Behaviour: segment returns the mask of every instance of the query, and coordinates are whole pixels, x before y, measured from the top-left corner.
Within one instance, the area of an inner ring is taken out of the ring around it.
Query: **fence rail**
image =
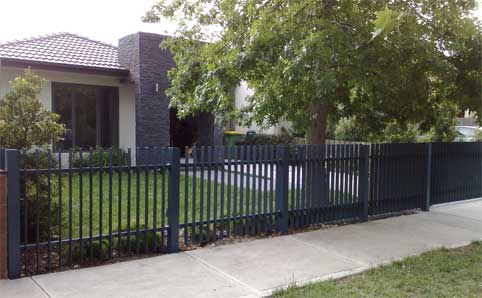
[[[13,278],[103,262],[107,260],[142,254],[161,254],[231,237],[278,233],[317,224],[368,220],[368,216],[394,213],[417,209],[428,210],[430,204],[459,200],[482,196],[481,178],[482,174],[482,143],[459,143],[455,144],[330,144],[319,146],[266,146],[198,147],[192,148],[192,156],[180,157],[178,148],[137,148],[133,157],[131,150],[124,152],[113,149],[62,153],[44,152],[20,152],[8,149],[0,149],[0,167],[8,171],[8,227],[9,277]]]

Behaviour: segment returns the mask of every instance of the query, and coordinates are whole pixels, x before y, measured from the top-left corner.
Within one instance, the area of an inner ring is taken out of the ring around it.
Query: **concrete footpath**
[[[79,297],[259,297],[269,295],[271,291],[295,283],[299,285],[307,282],[341,277],[366,270],[374,266],[439,247],[456,247],[466,245],[473,241],[482,239],[482,199],[432,207],[430,212],[396,217],[322,230],[198,249],[192,251],[119,263],[115,264],[49,274],[9,281],[0,281],[0,294],[1,298],[14,297],[66,297],[70,298]]]

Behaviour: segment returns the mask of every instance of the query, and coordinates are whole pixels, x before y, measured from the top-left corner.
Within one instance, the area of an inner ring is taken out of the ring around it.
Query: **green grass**
[[[68,239],[71,230],[73,238],[81,237],[88,237],[91,229],[93,236],[98,235],[101,229],[103,235],[108,234],[110,229],[114,232],[119,230],[126,230],[129,222],[131,230],[135,229],[137,225],[157,228],[167,225],[168,221],[166,212],[161,212],[168,209],[168,188],[169,184],[167,172],[163,175],[158,172],[154,176],[154,171],[138,171],[131,171],[129,179],[128,172],[124,172],[120,175],[113,170],[111,178],[107,169],[103,174],[95,173],[91,176],[87,173],[73,173],[71,179],[67,173],[60,176],[60,190],[58,181],[59,177],[55,174],[51,175],[52,182],[52,201],[61,207],[61,239]],[[210,183],[205,172],[204,180],[200,180],[200,174],[195,178],[181,174],[180,179],[180,223],[192,223],[194,214],[195,221],[205,220],[209,217],[213,220],[215,211],[217,218],[240,215],[265,212],[264,206],[266,197],[267,211],[275,207],[275,193],[253,190],[251,182],[249,192],[246,186],[246,180],[243,188],[232,186],[228,187],[228,180],[226,176],[223,185],[221,181],[222,173],[218,174],[218,183],[214,183],[214,175],[212,171]],[[47,223],[48,214],[45,208],[40,216],[42,222]],[[51,215],[51,223],[56,225],[58,221],[55,209]],[[291,198],[294,193],[296,206],[297,193],[290,190],[288,204],[292,204]],[[54,226],[52,233],[54,239],[58,233],[58,229]],[[249,206],[245,205],[249,194]],[[30,210],[30,215],[35,215],[35,211]],[[255,205],[253,209],[253,194],[255,198]],[[42,239],[48,236],[44,231]],[[201,209],[201,197],[204,203]],[[46,230],[46,223],[41,229]],[[201,184],[204,188],[201,195]],[[241,206],[241,191],[243,193]],[[35,198],[35,191],[31,196]],[[216,188],[216,197],[213,195]],[[108,226],[112,221],[112,227]],[[236,209],[234,205],[236,200]]]
[[[168,207],[168,178],[166,173],[165,178],[159,173],[154,178],[154,172],[150,171],[147,177],[144,171],[140,172],[138,180],[135,170],[131,174],[130,183],[126,172],[122,173],[120,181],[117,173],[112,173],[112,190],[110,191],[109,173],[97,174],[92,174],[92,184],[90,184],[89,174],[85,173],[81,175],[76,174],[72,175],[72,186],[69,188],[69,175],[62,175],[61,182],[62,234],[62,238],[68,238],[68,232],[71,225],[73,237],[79,237],[81,230],[84,238],[89,234],[90,220],[92,216],[92,227],[94,235],[98,234],[101,221],[103,234],[109,233],[109,221],[112,217],[112,231],[118,230],[119,214],[121,219],[121,229],[125,229],[129,221],[131,225],[131,229],[135,228],[137,222],[141,225],[154,226],[154,213],[156,213],[156,228],[167,224],[167,215],[162,213],[162,202],[164,197],[165,211]],[[230,216],[240,215],[240,187],[236,188],[237,211],[234,215],[234,186],[228,187],[226,178],[224,186],[224,196],[221,197],[222,184],[220,183],[221,175],[217,184],[200,179],[198,174],[197,178],[181,175],[180,188],[180,223],[185,223],[185,211],[187,206],[187,221],[191,223],[194,213],[196,221],[200,220],[201,215],[206,221],[209,209],[211,219],[213,220],[216,200],[216,207],[217,218],[228,215],[228,193],[231,197]],[[249,213],[253,212],[252,207],[253,190],[249,189]],[[244,190],[242,211],[244,215],[246,211],[246,189]],[[262,204],[261,212],[264,212],[264,203],[265,193],[261,192]],[[201,213],[201,183],[203,187],[203,208]],[[266,193],[268,208],[271,201],[271,193]],[[128,216],[129,186],[130,184],[130,219]],[[59,202],[59,196],[53,196],[52,201]],[[210,186],[210,195],[209,199],[210,205],[208,210],[208,190]],[[255,212],[258,212],[258,198],[256,200]],[[217,198],[214,197],[214,188],[217,188]],[[109,214],[109,206],[112,201],[111,216]],[[256,196],[260,195],[259,191],[255,190]],[[72,205],[72,213],[70,213],[70,201]],[[139,180],[139,193],[136,189]],[[119,199],[122,204],[119,210]],[[82,212],[82,225],[80,222]],[[223,200],[223,208],[220,207]],[[135,218],[138,212],[139,218]],[[215,178],[213,173],[211,179]],[[187,193],[185,187],[187,182]],[[156,195],[153,194],[156,188]]]
[[[336,281],[329,281],[310,284],[302,287],[291,287],[286,290],[281,290],[272,295],[277,298],[316,297],[344,298],[349,297],[473,297],[482,297],[482,242],[475,242],[468,246],[455,249],[442,249],[431,251],[415,257],[410,257],[392,264],[373,269],[356,276]]]

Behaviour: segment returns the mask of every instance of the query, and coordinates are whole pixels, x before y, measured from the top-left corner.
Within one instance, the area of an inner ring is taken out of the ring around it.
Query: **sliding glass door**
[[[56,144],[56,149],[63,150],[73,148],[90,148],[98,146],[105,147],[113,147],[118,145],[118,129],[119,125],[118,110],[118,88],[112,87],[85,85],[58,83],[52,83],[53,111],[60,115],[60,121],[66,125],[67,132],[63,141]]]

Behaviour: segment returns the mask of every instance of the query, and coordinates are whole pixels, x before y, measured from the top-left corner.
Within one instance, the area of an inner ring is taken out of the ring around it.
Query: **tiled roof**
[[[64,64],[78,66],[122,70],[126,69],[119,64],[117,47],[70,33],[59,33],[56,34],[7,43],[5,44],[0,44],[0,59],[4,58],[40,62],[45,63]]]

